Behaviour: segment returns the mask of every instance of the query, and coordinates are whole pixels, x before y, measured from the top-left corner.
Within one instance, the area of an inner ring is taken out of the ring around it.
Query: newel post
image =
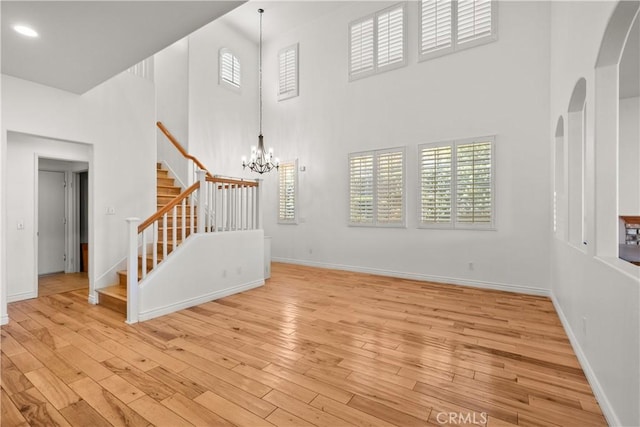
[[[139,306],[138,268],[138,225],[141,223],[139,218],[131,217],[133,218],[127,218],[129,238],[127,265],[127,318],[126,323],[131,324],[138,322]]]
[[[207,202],[206,197],[207,197],[206,184],[206,171],[199,169],[197,172],[197,177],[200,184],[198,192],[197,220],[197,233],[204,233],[206,220],[205,213],[205,207]]]

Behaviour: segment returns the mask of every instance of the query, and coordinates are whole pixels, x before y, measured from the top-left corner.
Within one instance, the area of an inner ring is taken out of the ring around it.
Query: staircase
[[[126,315],[127,311],[127,270],[122,270],[117,272],[119,280],[117,284],[97,290],[98,296],[98,304],[106,307],[123,314]],[[158,163],[156,168],[157,180],[156,184],[157,192],[157,209],[158,211],[172,201],[181,193],[182,189],[175,185],[175,179],[168,176],[168,171],[162,168],[162,164]],[[167,218],[166,236],[172,236],[174,231],[174,226],[176,228],[177,244],[179,245],[185,237],[190,234],[191,214],[192,206],[186,206],[184,213],[182,206],[177,206],[177,215],[176,219],[179,224],[175,224],[172,215]],[[161,243],[158,243],[157,260],[159,265],[163,258],[163,248]],[[142,276],[142,256],[138,256],[138,279],[140,280]],[[146,262],[147,268],[147,272],[152,269],[152,255],[148,253]],[[182,235],[182,228],[178,225],[182,224],[182,218],[184,214],[187,227],[185,231],[186,236]],[[174,247],[173,242],[167,242],[167,254],[171,253]],[[161,222],[158,228],[158,235],[162,236],[165,231]]]

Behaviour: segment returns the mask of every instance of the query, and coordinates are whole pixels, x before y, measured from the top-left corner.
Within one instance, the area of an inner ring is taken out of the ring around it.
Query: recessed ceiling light
[[[16,25],[12,27],[18,33],[27,37],[33,38],[38,37],[38,33],[33,29],[27,26],[21,25]]]

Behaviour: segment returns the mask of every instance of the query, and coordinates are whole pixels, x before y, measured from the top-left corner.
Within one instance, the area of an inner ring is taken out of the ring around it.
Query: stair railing
[[[208,177],[214,177],[201,162],[194,156],[188,153],[184,148],[173,135],[163,124],[163,123],[158,121],[157,126],[174,146],[181,154],[185,158],[192,161],[196,167],[193,169],[198,170],[204,170]]]
[[[191,235],[195,233],[223,232],[261,229],[260,192],[260,180],[249,180],[211,175],[203,169],[196,171],[199,180],[142,223],[138,218],[128,218],[129,228],[129,247],[127,267],[127,323],[137,323],[139,310],[138,301],[139,282],[144,279],[181,244]],[[171,236],[168,235],[169,222],[171,222]]]

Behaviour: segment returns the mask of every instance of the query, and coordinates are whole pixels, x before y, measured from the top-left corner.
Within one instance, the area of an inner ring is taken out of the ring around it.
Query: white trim
[[[92,305],[97,305],[98,303],[98,299],[96,295],[91,295],[91,293],[88,297],[88,303]]]
[[[0,317],[0,325],[5,325],[9,323],[9,316],[5,314]]]
[[[214,300],[256,288],[264,285],[265,283],[264,279],[261,279],[244,284],[209,293],[198,297],[192,298],[155,309],[139,313],[138,320],[140,321],[144,321],[198,305]]]
[[[494,282],[481,281],[441,276],[437,276],[418,273],[402,272],[398,271],[329,263],[278,257],[273,257],[272,261],[277,262],[329,269],[339,270],[383,276],[396,278],[455,285],[510,292],[528,295],[544,296],[549,297],[551,293],[549,289],[527,286]]]
[[[550,297],[552,302],[573,349],[576,355],[589,384],[604,415],[608,424],[612,426],[621,426],[622,424],[615,412],[590,363],[571,327],[553,291],[550,291]]]
[[[38,296],[37,290],[30,290],[32,291],[22,292],[17,294],[9,295],[8,295],[6,300],[8,304],[9,303],[15,302],[27,299],[37,298]]]

